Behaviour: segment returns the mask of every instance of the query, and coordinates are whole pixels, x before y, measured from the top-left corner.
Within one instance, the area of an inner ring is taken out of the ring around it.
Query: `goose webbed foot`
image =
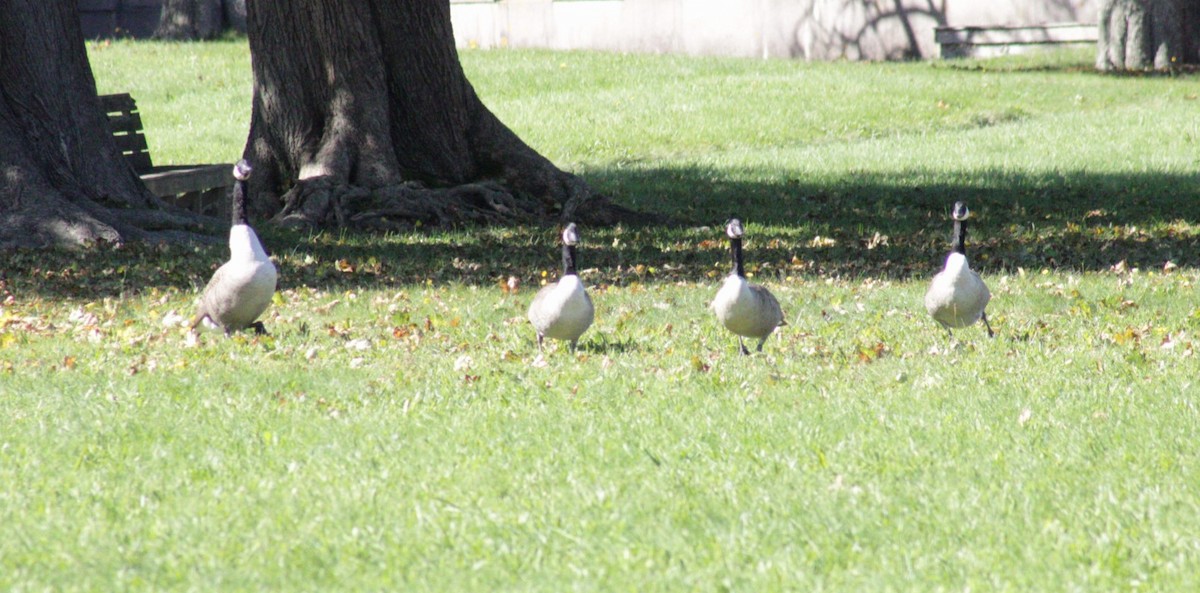
[[[264,324],[260,321],[256,321],[248,326],[254,330],[256,335],[269,335],[265,328]]]
[[[745,346],[743,338],[739,337],[739,343],[740,353],[743,355],[748,355],[750,354],[749,350]]]
[[[991,327],[989,323],[985,312],[982,312],[981,318],[987,330],[988,338],[994,338],[995,334]]]

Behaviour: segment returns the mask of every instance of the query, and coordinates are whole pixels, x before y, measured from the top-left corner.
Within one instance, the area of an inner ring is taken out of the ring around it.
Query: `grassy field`
[[[1200,120],[1200,77],[1104,77],[1086,70],[1086,53],[986,62],[853,64],[503,51],[463,53],[464,66],[484,101],[534,147],[627,205],[672,215],[685,223],[675,227],[584,228],[580,257],[599,315],[575,355],[556,345],[541,360],[523,312],[538,284],[557,275],[554,228],[425,229],[385,237],[264,231],[281,270],[280,291],[265,320],[272,336],[188,337],[178,326],[226,249],[134,245],[88,253],[8,252],[0,261],[0,590],[823,591],[1183,591],[1200,589],[1200,367],[1194,349],[1200,327]],[[101,92],[129,91],[139,100],[152,150],[160,163],[232,161],[244,142],[251,85],[244,41],[198,45],[135,43],[88,46]],[[733,212],[746,219],[749,268],[778,295],[789,321],[758,356],[742,357],[705,308],[728,264],[719,224]],[[978,328],[961,329],[953,342],[922,311],[921,295],[948,248],[948,211],[955,198],[967,200],[975,213],[972,256],[992,289],[992,341]],[[510,275],[522,281],[515,295],[500,288]]]

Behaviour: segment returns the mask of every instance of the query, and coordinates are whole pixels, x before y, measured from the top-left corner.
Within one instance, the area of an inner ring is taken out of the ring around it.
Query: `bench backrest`
[[[141,173],[151,170],[153,166],[148,147],[143,131],[142,124],[136,103],[128,93],[99,96],[101,104],[107,115],[110,132],[123,156],[132,166],[136,172]]]

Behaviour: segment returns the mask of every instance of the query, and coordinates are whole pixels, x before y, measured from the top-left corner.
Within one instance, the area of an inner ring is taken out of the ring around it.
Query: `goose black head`
[[[953,205],[952,215],[952,219],[956,221],[964,221],[969,217],[970,213],[964,202],[958,201]]]
[[[252,172],[252,167],[249,161],[242,159],[237,162],[233,168],[233,175],[236,181],[233,188],[231,210],[233,225],[244,225],[248,224],[248,220],[246,210],[246,182]]]
[[[574,223],[569,223],[562,233],[562,258],[563,272],[564,276],[576,274],[576,246],[579,241],[579,236],[577,228]]]
[[[734,239],[739,239],[743,237],[744,231],[741,221],[736,218],[731,218],[726,224],[726,233],[729,238]]]
[[[744,234],[744,230],[741,221],[736,218],[731,218],[726,224],[726,234],[729,238],[733,265],[733,273],[740,277],[744,278],[745,276],[742,247],[742,238]]]
[[[574,246],[578,244],[579,240],[579,234],[575,223],[571,223],[563,230],[562,237],[563,244],[569,246]]]
[[[233,175],[237,181],[244,181],[248,180],[252,172],[253,168],[250,162],[245,159],[240,159],[233,167]]]
[[[967,228],[967,220],[970,214],[969,210],[962,201],[958,201],[954,205],[952,212],[953,225],[952,242],[952,249],[954,253],[966,254],[965,247]]]

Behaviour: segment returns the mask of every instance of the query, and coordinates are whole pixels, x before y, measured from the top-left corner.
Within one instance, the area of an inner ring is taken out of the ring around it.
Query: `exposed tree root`
[[[25,184],[0,188],[0,248],[41,248],[55,246],[77,248],[101,244],[119,244],[130,241],[169,242],[214,242],[221,226],[217,220],[192,213],[160,202],[160,209],[108,207],[72,191],[60,191],[38,176],[28,176]]]
[[[597,224],[607,224],[644,220],[645,216],[612,204],[607,197],[592,192],[583,181],[572,175],[564,174],[563,190],[572,192],[562,202],[540,199],[513,191],[496,181],[484,181],[445,188],[428,188],[419,183],[410,182],[371,189],[353,186],[328,176],[306,179],[293,186],[283,197],[284,208],[272,219],[277,223],[289,227],[397,230],[412,228],[416,224],[446,226],[465,224],[496,224],[576,220]]]

